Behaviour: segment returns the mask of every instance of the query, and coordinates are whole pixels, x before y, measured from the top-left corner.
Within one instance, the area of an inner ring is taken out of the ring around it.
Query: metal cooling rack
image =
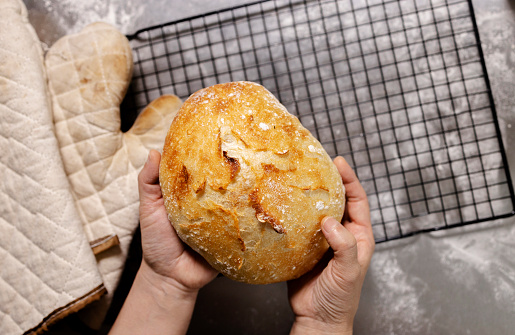
[[[135,72],[128,96],[123,105],[125,112],[135,115],[151,101],[162,94],[173,93],[184,99],[197,90],[221,82],[248,80],[263,84],[317,137],[331,156],[343,155],[354,168],[369,197],[375,238],[379,242],[405,237],[420,232],[441,229],[514,215],[515,197],[503,147],[471,2],[467,0],[333,0],[311,1],[281,0],[254,3],[148,28],[129,36],[134,52]]]

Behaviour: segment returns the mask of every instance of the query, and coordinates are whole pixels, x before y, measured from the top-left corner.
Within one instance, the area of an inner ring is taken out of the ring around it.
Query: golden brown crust
[[[320,230],[320,220],[327,214],[340,220],[343,214],[345,194],[341,180],[336,168],[322,146],[300,123],[297,118],[287,112],[272,94],[260,85],[248,82],[235,82],[212,86],[194,93],[183,105],[171,126],[165,142],[160,169],[160,182],[170,220],[181,239],[202,255],[214,267],[228,277],[240,281],[257,284],[271,283],[296,278],[308,271],[317,263],[329,246]]]

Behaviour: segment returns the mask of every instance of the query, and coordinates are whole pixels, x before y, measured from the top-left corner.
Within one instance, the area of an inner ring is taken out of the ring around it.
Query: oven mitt
[[[162,150],[165,137],[171,123],[181,105],[180,99],[172,95],[165,95],[155,100],[139,115],[131,129],[124,133],[120,130],[120,105],[129,86],[133,67],[132,54],[128,39],[113,27],[104,23],[95,23],[85,27],[80,33],[63,37],[50,48],[45,59],[54,115],[55,130],[66,172],[85,232],[93,250],[97,255],[98,265],[109,295],[105,300],[109,302],[121,274],[133,234],[138,224],[139,202],[137,176],[147,158],[150,149]],[[100,310],[95,315],[103,314]]]
[[[105,291],[96,261],[83,231],[81,219],[75,205],[70,186],[64,170],[52,120],[52,115],[41,45],[33,28],[28,21],[26,8],[21,0],[0,0],[0,319],[0,334],[42,333],[51,324],[99,298]]]

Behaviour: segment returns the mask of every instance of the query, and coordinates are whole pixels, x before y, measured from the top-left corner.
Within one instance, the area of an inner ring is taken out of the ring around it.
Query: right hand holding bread
[[[337,157],[334,161],[342,178],[347,194],[347,207],[342,224],[327,216],[322,222],[322,230],[334,253],[333,257],[326,265],[322,262],[311,272],[298,279],[289,282],[290,303],[296,318],[290,334],[352,334],[353,321],[358,307],[361,290],[365,275],[368,269],[375,246],[371,225],[368,201],[364,190],[350,166],[342,157]]]

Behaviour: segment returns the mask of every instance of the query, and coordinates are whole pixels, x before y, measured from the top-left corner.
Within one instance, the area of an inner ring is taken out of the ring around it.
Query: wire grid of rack
[[[124,106],[125,112],[136,114],[152,100],[163,94],[172,93],[184,99],[197,90],[217,83],[242,80],[255,81],[265,86],[318,138],[330,156],[343,155],[353,167],[369,197],[374,235],[377,242],[396,239],[425,231],[441,229],[514,215],[515,198],[503,147],[471,2],[467,0],[325,0],[316,1],[280,0],[258,2],[143,29],[129,36],[134,52],[135,72]]]

